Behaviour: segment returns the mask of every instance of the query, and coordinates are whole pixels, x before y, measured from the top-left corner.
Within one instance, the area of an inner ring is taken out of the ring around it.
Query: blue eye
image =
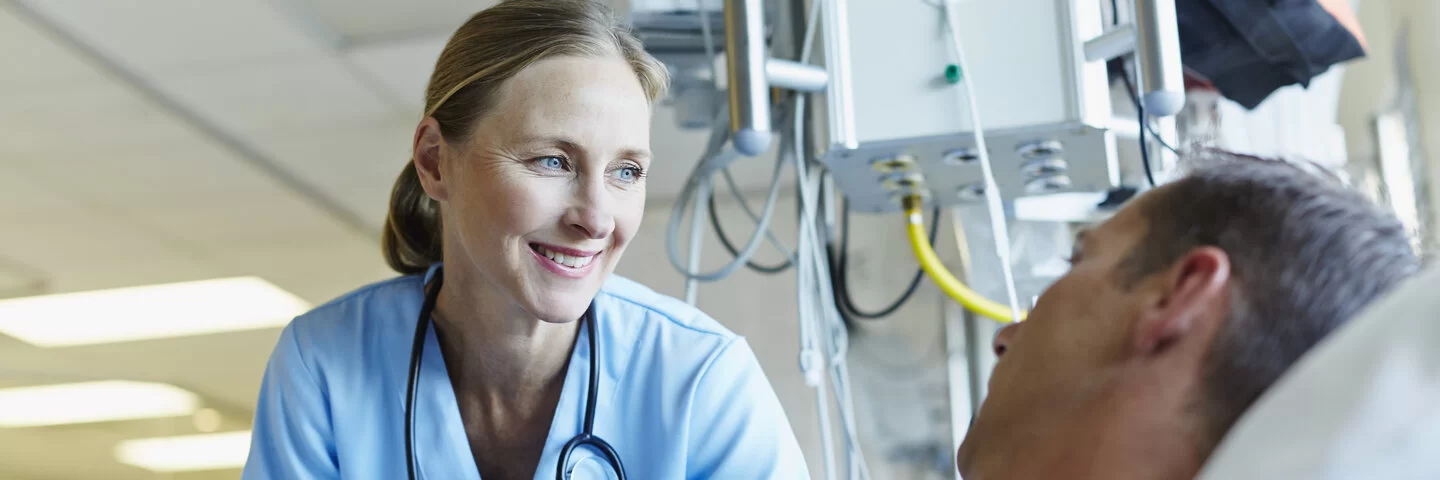
[[[632,183],[639,181],[644,175],[644,171],[640,167],[634,166],[624,166],[614,171],[614,173],[618,179],[625,182]]]
[[[550,156],[548,157],[544,157],[540,159],[540,163],[543,167],[551,169],[562,169],[564,166],[564,161],[562,158],[554,156]]]

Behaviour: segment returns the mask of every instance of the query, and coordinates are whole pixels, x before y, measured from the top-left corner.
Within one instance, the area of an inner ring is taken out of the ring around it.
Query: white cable
[[[709,180],[700,184],[696,193],[697,199],[694,205],[690,235],[688,266],[689,270],[694,271],[699,270],[702,255],[704,219],[708,211],[708,202],[700,200],[713,194]],[[693,306],[697,304],[698,285],[699,281],[692,277],[686,277],[685,299],[686,303]]]
[[[806,268],[798,270],[799,276],[813,278],[813,284],[800,290],[800,303],[818,306],[820,312],[810,312],[802,321],[817,322],[810,328],[813,335],[825,334],[824,344],[829,355],[828,368],[841,419],[848,457],[850,478],[869,479],[869,472],[858,439],[858,433],[855,426],[853,401],[850,395],[848,369],[845,360],[848,347],[848,333],[834,303],[834,292],[830,289],[828,264],[823,247],[825,239],[817,234],[817,197],[822,191],[817,183],[812,188],[808,173],[807,157],[801,139],[804,133],[807,94],[797,94],[793,115],[794,126],[792,143],[797,171],[801,212],[799,235],[805,244],[796,249],[798,260],[806,264]],[[826,2],[815,2],[810,12],[799,59],[800,63],[808,63],[812,50],[821,12]],[[827,457],[827,478],[833,478],[833,465]],[[828,422],[821,430],[828,442]]]
[[[806,383],[814,390],[821,437],[823,475],[826,480],[836,480],[834,448],[825,376],[825,358],[816,348],[823,343],[820,337],[820,329],[814,314],[814,304],[810,302],[807,293],[811,289],[813,258],[802,253],[813,249],[808,233],[802,228],[797,234],[797,252],[802,252],[797,258],[797,306],[802,332],[800,356],[802,373],[806,379]],[[782,150],[782,155],[793,158],[798,163],[805,161]]]
[[[869,473],[858,438],[854,418],[853,400],[850,394],[846,355],[848,348],[848,333],[834,303],[834,292],[830,290],[828,266],[823,248],[823,241],[817,232],[819,194],[822,190],[818,182],[811,179],[802,145],[798,142],[792,142],[795,151],[801,208],[799,226],[806,247],[798,251],[807,267],[800,274],[813,277],[813,283],[800,291],[800,303],[818,307],[819,312],[810,316],[819,318],[820,328],[815,329],[817,334],[825,334],[823,344],[828,355],[827,370],[831,377],[831,386],[837,402],[845,441],[850,478],[869,479]],[[796,98],[793,136],[799,138],[803,132],[806,96],[802,95]]]
[[[768,195],[755,231],[736,257],[729,264],[710,272],[699,272],[685,266],[679,255],[679,230],[689,203],[700,201],[697,194],[700,183],[708,183],[712,175],[718,170],[714,165],[723,162],[722,156],[727,154],[724,148],[729,133],[728,106],[722,104],[716,116],[712,131],[703,154],[688,178],[672,208],[670,220],[667,226],[666,246],[667,254],[672,266],[685,278],[706,282],[719,280],[727,277],[744,266],[753,257],[769,230],[768,225],[778,199],[780,174],[784,161],[777,160]],[[701,8],[702,19],[708,18],[708,13]],[[702,27],[708,31],[708,21],[702,20]],[[713,41],[707,35],[706,42],[707,46]]]
[[[704,4],[704,0],[696,0],[697,11],[700,17],[705,51],[710,62],[712,82],[719,81],[714,68],[718,60],[714,49],[712,32],[709,20],[709,13]]]
[[[689,271],[697,271],[700,266],[700,252],[703,244],[701,240],[702,224],[702,211],[707,203],[696,200],[692,217],[688,267]],[[715,77],[714,64],[715,56],[708,18],[708,12],[705,8],[703,0],[696,0],[697,10],[699,14],[705,41],[704,45],[707,57],[710,61],[712,83]],[[698,280],[687,275],[685,285],[685,303],[695,306],[697,300]],[[709,190],[707,182],[701,186],[698,196],[713,195]]]
[[[716,170],[710,165],[722,152],[728,130],[727,109],[722,108],[707,146],[706,153],[692,171],[672,208],[666,234],[666,252],[672,266],[683,276],[706,282],[719,280],[729,276],[746,264],[759,248],[766,233],[778,198],[783,160],[778,158],[772,176],[770,189],[756,229],[740,252],[730,263],[711,272],[697,272],[686,267],[679,255],[679,231],[687,208],[691,202],[699,201],[696,194],[701,183],[705,183]],[[782,147],[786,146],[787,138],[782,137]]]
[[[728,167],[721,170],[721,174],[727,185],[733,197],[744,213],[750,218],[752,222],[758,226],[761,218],[750,208],[748,200],[745,199],[733,177]],[[775,248],[789,261],[793,263],[795,260],[795,253],[787,247],[774,235],[773,231],[767,228],[765,232],[766,237]]]
[[[1011,265],[1008,230],[1002,202],[989,157],[980,118],[978,100],[974,90],[974,72],[969,69],[957,23],[954,19],[953,8],[956,0],[946,0],[942,13],[955,50],[956,62],[961,72],[964,91],[967,99],[974,141],[979,155],[984,178],[985,194],[996,250],[1000,260],[1002,272],[1012,319],[1021,319],[1016,288]]]

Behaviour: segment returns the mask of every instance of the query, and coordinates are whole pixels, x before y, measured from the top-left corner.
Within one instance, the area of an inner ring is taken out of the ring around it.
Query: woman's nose
[[[992,342],[992,348],[997,356],[1001,356],[1007,351],[1020,324],[1021,323],[1011,323],[998,331]]]
[[[578,206],[569,210],[566,216],[565,221],[568,226],[579,233],[587,239],[598,240],[608,237],[614,229],[614,221],[613,217],[605,213],[601,209],[587,206]]]
[[[568,227],[576,231],[587,239],[598,240],[606,238],[613,232],[615,226],[614,217],[609,212],[606,206],[606,195],[603,191],[595,192],[591,188],[587,188],[577,196],[574,203],[568,210],[563,220]]]

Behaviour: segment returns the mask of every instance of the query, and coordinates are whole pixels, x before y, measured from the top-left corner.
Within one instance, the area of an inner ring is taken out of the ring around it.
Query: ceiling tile
[[[0,91],[17,92],[40,88],[52,89],[59,85],[88,84],[105,81],[100,72],[52,41],[50,37],[5,10],[0,9],[0,65],[7,65],[4,74],[0,76]]]
[[[76,202],[66,192],[38,180],[28,172],[17,169],[5,163],[5,155],[0,153],[0,225],[6,224],[51,221],[68,218],[87,212],[82,202]]]
[[[303,8],[315,22],[320,23],[352,42],[367,43],[378,40],[438,34],[448,35],[474,14],[497,3],[497,0],[413,0],[405,2],[395,2],[387,0],[298,0],[299,8]]]
[[[230,1],[148,0],[142,2],[101,0],[20,0],[25,4],[108,57],[136,71],[146,71],[228,64],[240,60],[289,55],[314,55],[323,52],[303,23],[274,8],[273,2]]]
[[[335,197],[353,211],[365,219],[373,221],[377,231],[384,225],[384,221],[388,213],[389,202],[395,178],[378,178],[364,181],[356,181],[352,183],[342,183],[329,186],[330,190]]]
[[[93,427],[87,428],[31,428],[0,433],[0,471],[7,479],[12,475],[30,475],[37,479],[70,478],[100,478],[120,480],[136,480],[153,477],[149,472],[131,467],[125,467],[114,462],[111,450],[115,442],[125,438],[122,434]]]
[[[0,93],[0,156],[0,161],[23,160],[22,155],[39,152],[57,152],[95,151],[162,144],[178,136],[193,136],[187,126],[156,108],[117,83],[99,83],[66,89],[30,90]]]
[[[300,56],[258,63],[238,63],[221,67],[166,73],[156,78],[155,83],[177,101],[225,129],[248,137],[264,133],[295,131],[377,123],[400,113],[374,88],[365,84],[340,60],[326,56]]]
[[[345,58],[372,77],[378,80],[393,98],[402,99],[413,103],[417,118],[423,108],[426,88],[437,60],[449,37],[447,33],[442,35],[360,45],[347,49],[344,53]]]
[[[384,263],[379,242],[372,240],[340,240],[296,237],[291,239],[294,243],[283,245],[257,245],[230,244],[219,250],[224,253],[216,258],[217,267],[227,275],[257,274],[312,303],[319,304],[372,282],[396,276]]]
[[[283,162],[287,167],[378,227],[382,222],[395,179],[408,161],[415,122],[408,119],[393,119],[379,124],[339,130],[318,129],[266,136],[256,139],[273,157]]]
[[[379,179],[387,183],[393,180],[410,158],[413,134],[417,121],[394,116],[370,125],[360,125],[350,128],[314,128],[289,132],[275,132],[256,136],[256,142],[277,159],[281,159],[299,175],[322,184],[341,183]]]
[[[19,165],[30,172],[35,180],[56,190],[66,192],[73,198],[121,209],[135,209],[174,204],[201,202],[237,202],[252,197],[295,196],[267,177],[257,168],[243,162],[229,152],[190,137],[179,137],[170,145],[159,144],[140,148],[74,153],[40,153],[27,156],[28,162]]]
[[[303,239],[308,242],[314,239],[345,239],[349,234],[346,226],[338,221],[328,217],[321,211],[293,197],[251,196],[240,202],[215,202],[202,200],[190,202],[156,205],[134,210],[133,214],[144,219],[157,230],[182,241],[204,246],[207,260],[225,256],[229,245],[243,244],[258,248],[269,246],[282,246]]]
[[[198,248],[123,218],[97,214],[35,223],[10,223],[0,233],[0,255],[39,270],[45,275],[47,283],[54,291],[71,291],[203,278],[213,274],[213,270],[201,262]]]

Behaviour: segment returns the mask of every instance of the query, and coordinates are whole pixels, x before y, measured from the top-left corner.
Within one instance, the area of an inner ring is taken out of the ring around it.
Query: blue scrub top
[[[601,357],[595,433],[615,447],[631,479],[808,479],[805,462],[782,408],[747,342],[692,306],[612,274],[593,302]],[[407,478],[403,416],[412,342],[427,279],[437,271],[433,267],[424,275],[411,275],[366,286],[300,316],[284,329],[268,364],[261,388],[244,479]],[[435,332],[429,328],[419,377],[415,435],[420,479],[480,479]],[[554,479],[559,449],[582,429],[591,351],[585,338],[577,337],[548,437],[534,479]],[[571,464],[576,479],[610,478],[604,456],[583,446],[572,453]]]

